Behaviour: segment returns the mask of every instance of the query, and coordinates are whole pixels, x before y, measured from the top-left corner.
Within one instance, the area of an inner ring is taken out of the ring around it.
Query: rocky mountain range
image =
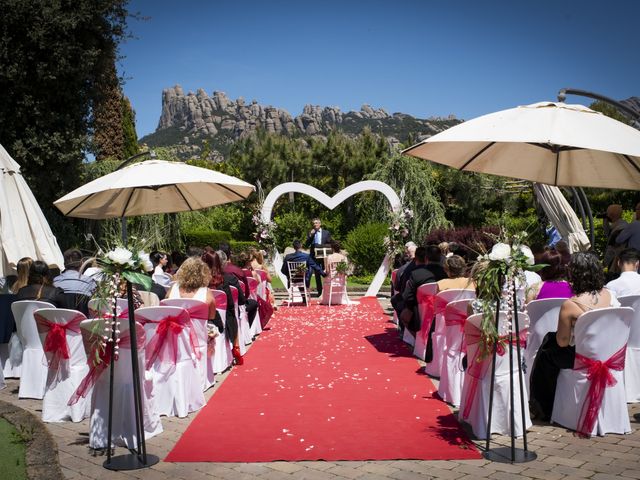
[[[374,108],[366,104],[358,111],[342,112],[338,107],[310,105],[305,105],[301,114],[295,117],[285,110],[269,105],[263,105],[254,100],[248,103],[242,97],[232,100],[224,92],[214,91],[210,97],[203,89],[185,94],[181,86],[177,85],[163,90],[161,116],[155,132],[142,138],[140,142],[152,147],[170,147],[175,155],[183,159],[200,157],[205,139],[208,143],[209,159],[216,161],[223,160],[236,140],[248,136],[261,129],[271,133],[294,136],[326,136],[331,130],[338,130],[349,135],[358,135],[366,128],[386,138],[392,149],[408,141],[417,141],[429,137],[461,122],[455,116],[420,119],[407,114],[397,113],[390,114],[382,108]],[[640,111],[640,98],[632,97],[622,102]]]
[[[174,145],[181,157],[197,156],[202,141],[206,139],[214,150],[214,157],[220,155],[224,156],[234,141],[249,135],[260,129],[276,134],[305,136],[326,135],[332,130],[337,129],[347,134],[356,135],[362,132],[364,128],[370,128],[372,132],[386,137],[392,146],[411,139],[417,140],[440,132],[460,122],[455,116],[420,119],[401,113],[388,114],[384,109],[363,105],[359,111],[342,112],[338,107],[306,105],[301,114],[295,117],[285,110],[268,105],[261,105],[255,99],[248,103],[241,97],[234,100],[228,98],[224,92],[214,91],[210,97],[203,89],[185,94],[181,86],[177,85],[164,90],[162,96],[162,113],[155,133],[142,138],[141,142],[153,147]]]

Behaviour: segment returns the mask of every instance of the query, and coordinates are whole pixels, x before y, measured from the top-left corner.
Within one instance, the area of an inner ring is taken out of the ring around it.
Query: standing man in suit
[[[311,258],[317,263],[315,248],[320,246],[329,244],[331,241],[331,235],[329,231],[321,227],[321,220],[317,217],[312,220],[313,225],[313,229],[311,229],[305,243],[305,247],[310,249]],[[319,298],[322,294],[322,280],[321,275],[316,269],[315,274],[316,284]]]

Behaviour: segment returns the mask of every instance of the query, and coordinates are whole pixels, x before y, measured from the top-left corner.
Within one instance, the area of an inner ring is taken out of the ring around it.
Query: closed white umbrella
[[[128,166],[92,181],[71,192],[53,203],[67,216],[95,219],[136,216],[146,214],[164,213],[197,210],[221,204],[242,200],[248,196],[254,189],[253,185],[231,176],[207,169],[188,165],[181,162],[172,162],[157,160],[149,160]]]
[[[570,252],[583,251],[587,251],[591,245],[587,235],[575,212],[558,187],[538,183],[534,183],[534,191],[539,203],[550,221],[555,226],[562,237],[568,244]]]
[[[522,106],[485,115],[460,124],[425,140],[407,149],[403,153],[453,167],[460,170],[479,172],[523,179],[551,185],[593,187],[640,190],[640,131],[581,105],[571,105],[553,102],[541,102],[532,105]]]
[[[42,260],[48,264],[61,268],[63,264],[63,255],[44,215],[34,196],[20,172],[20,166],[15,162],[4,148],[0,144],[0,168],[2,172],[2,177],[0,185],[0,241],[2,249],[2,261],[0,261],[0,276],[11,274],[20,258],[27,257]]]

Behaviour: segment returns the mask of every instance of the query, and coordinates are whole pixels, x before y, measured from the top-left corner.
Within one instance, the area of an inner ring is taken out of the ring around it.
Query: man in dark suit
[[[311,229],[305,243],[305,247],[310,249],[311,258],[317,263],[316,252],[317,247],[330,244],[331,240],[331,235],[329,231],[322,228],[320,218],[313,218],[313,229]],[[321,276],[317,270],[315,273],[316,284],[319,298],[322,294],[322,281]]]
[[[305,262],[307,267],[305,275],[305,283],[308,288],[309,285],[312,271],[314,271],[318,277],[323,277],[327,275],[322,268],[318,265],[310,255],[300,250],[302,246],[301,242],[297,239],[293,241],[294,253],[290,253],[284,257],[283,264],[281,271],[286,277],[289,282],[289,267],[288,262]]]
[[[410,273],[404,290],[402,293],[402,310],[399,315],[399,317],[404,327],[409,329],[414,336],[420,326],[420,320],[417,314],[417,290],[422,284],[437,282],[436,277],[427,263],[427,250],[424,246],[416,249],[414,261],[416,265]]]

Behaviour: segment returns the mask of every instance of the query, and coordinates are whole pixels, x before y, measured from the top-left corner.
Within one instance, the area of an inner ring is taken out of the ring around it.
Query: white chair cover
[[[159,303],[163,306],[171,306],[183,308],[190,313],[192,325],[198,340],[198,348],[200,352],[200,358],[199,369],[202,379],[202,384],[203,392],[215,384],[215,374],[212,364],[214,355],[208,356],[208,329],[207,325],[209,308],[206,303],[196,299],[188,298],[174,298],[172,299],[164,299]]]
[[[233,363],[232,346],[230,340],[227,338],[225,330],[215,338],[215,348],[212,365],[214,373],[220,373],[228,369]],[[226,292],[219,290],[211,290],[216,304],[216,308],[222,320],[223,325],[226,327],[226,319],[227,297]]]
[[[576,360],[574,367],[579,365],[578,356],[605,363],[628,343],[630,328],[634,313],[630,307],[619,307],[617,308],[605,308],[586,312],[577,319],[574,329],[576,352]],[[551,421],[576,431],[580,425],[580,415],[592,382],[588,377],[588,369],[561,369],[558,378]],[[628,410],[627,410],[623,371],[610,368],[609,372],[615,383],[604,388],[604,396],[592,430],[584,433],[602,435],[609,433],[625,434],[631,432]]]
[[[288,295],[288,306],[290,306],[294,303],[299,303],[306,302],[306,305],[309,306],[309,295],[306,284],[306,275],[297,273],[300,268],[306,268],[306,262],[291,262],[287,262],[289,271],[288,282],[289,280]]]
[[[462,349],[464,326],[466,320],[468,307],[471,301],[470,299],[450,301],[445,308],[444,317],[446,344],[447,346],[440,375],[440,380],[438,388],[438,394],[443,400],[457,407],[460,405],[461,394],[464,378],[464,370],[462,366],[462,360],[464,356]]]
[[[188,318],[182,325],[187,325],[177,336],[177,353],[175,366],[159,357],[147,368],[152,376],[155,401],[157,410],[160,415],[186,417],[189,413],[200,409],[205,403],[204,395],[201,387],[202,379],[196,354],[192,348],[189,327],[189,322]],[[189,314],[182,308],[170,306],[159,306],[157,307],[142,307],[135,311],[136,320],[144,325],[146,336],[146,347],[150,344],[157,333],[158,327],[163,320],[168,321],[169,317],[180,318]],[[150,359],[146,356],[146,364],[150,363]]]
[[[17,333],[18,332],[13,332],[8,343],[0,344],[0,373],[3,373],[4,378],[20,378],[21,374],[21,370],[23,350],[22,344]]]
[[[465,339],[467,354],[467,368],[465,372],[459,414],[460,420],[469,423],[475,436],[479,439],[484,439],[487,435],[488,410],[491,379],[491,353],[484,357],[482,361],[478,361],[481,345],[477,340],[483,314],[476,314],[468,317],[465,326]],[[496,365],[491,430],[492,434],[510,435],[511,431],[510,422],[510,389],[509,346],[506,342],[504,355],[496,355]],[[519,374],[516,345],[513,345],[513,355],[512,360],[514,375],[514,402],[515,430],[516,436],[521,436],[523,431],[520,394],[520,383],[524,377]],[[521,338],[526,337],[529,320],[526,313],[518,312],[519,326],[521,330]],[[504,336],[509,334],[506,312],[500,312],[499,323],[499,335]],[[525,422],[525,428],[529,428],[531,424],[528,406],[528,393],[524,388]]]
[[[35,310],[46,308],[55,308],[51,303],[32,300],[15,301],[11,306],[16,324],[17,334],[21,342],[23,350],[21,368],[26,374],[21,377],[18,396],[24,398],[42,399],[45,393],[48,370],[47,364],[42,345],[33,314]]]
[[[51,323],[64,325],[74,324],[76,329],[66,328],[65,336],[69,354],[69,359],[60,359],[60,368],[55,370],[55,356],[45,352],[49,363],[47,381],[42,407],[42,421],[47,422],[60,422],[68,420],[79,422],[90,415],[90,403],[89,398],[82,398],[76,404],[69,406],[68,402],[88,372],[87,357],[79,327],[79,322],[86,319],[84,314],[75,310],[52,308],[43,308],[34,312],[37,324],[39,317]],[[41,324],[38,324],[38,331],[43,347],[51,330],[43,328]]]
[[[624,380],[627,403],[635,403],[640,402],[640,295],[629,295],[618,297],[621,306],[634,308],[634,316],[630,328],[629,340],[627,346],[624,373]]]
[[[130,342],[120,342],[119,355],[114,365],[113,401],[112,412],[112,444],[129,448],[137,448],[137,441],[135,419],[134,393],[132,379],[132,363]],[[91,408],[89,446],[95,449],[103,449],[108,447],[109,375],[108,361],[95,383],[91,397]],[[145,438],[148,439],[163,432],[159,415],[155,407],[155,400],[153,396],[153,383],[150,375],[145,375],[145,352],[144,348],[145,334],[144,328],[138,322],[138,360],[142,401],[142,413]],[[91,352],[95,345],[94,332],[103,333],[105,326],[105,319],[90,319],[80,323],[86,352]],[[129,328],[128,320],[122,320],[119,327],[121,338],[128,336]],[[90,369],[93,361],[89,353]]]
[[[447,347],[446,340],[444,317],[444,310],[449,302],[458,300],[471,299],[475,299],[475,291],[470,289],[449,289],[437,293],[435,305],[436,305],[434,323],[435,321],[435,328],[431,336],[433,356],[432,361],[426,364],[424,372],[431,376],[436,377],[440,376],[444,361]]]
[[[238,302],[239,298],[237,288],[229,286],[234,301],[236,317],[238,325],[238,339],[240,354],[244,355],[247,350],[246,346],[252,343],[246,310],[243,304],[241,307]]]
[[[424,360],[427,346],[429,331],[433,317],[435,296],[438,291],[438,284],[433,282],[422,285],[417,289],[416,296],[418,303],[418,312],[420,323],[420,328],[415,337],[405,329],[403,336],[403,340],[414,347],[413,352],[417,358]]]
[[[258,290],[261,283],[250,275],[247,279],[248,283],[250,292],[250,298],[258,302]],[[262,329],[260,316],[258,311],[257,311],[253,322],[250,327],[250,333],[252,340],[262,333]]]
[[[391,271],[391,297],[392,297],[397,293],[394,287],[396,281],[398,268]],[[399,322],[399,321],[397,313],[394,308],[393,310],[393,315],[392,320],[397,326]]]
[[[525,307],[530,320],[530,332],[527,341],[527,345],[524,351],[525,373],[525,385],[528,392],[530,385],[530,377],[537,352],[546,334],[557,330],[560,307],[566,298],[550,298],[532,301]]]
[[[91,298],[88,303],[89,318],[110,317],[113,313],[110,300]],[[128,300],[125,298],[116,298],[116,315],[123,319],[128,319]]]
[[[330,262],[327,276],[323,280],[323,292],[320,304],[327,305],[348,305],[351,303],[347,293],[347,274],[337,272],[337,265],[342,262]]]
[[[143,306],[147,307],[154,306],[160,306],[160,301],[157,293],[140,290],[138,292],[143,302]]]

